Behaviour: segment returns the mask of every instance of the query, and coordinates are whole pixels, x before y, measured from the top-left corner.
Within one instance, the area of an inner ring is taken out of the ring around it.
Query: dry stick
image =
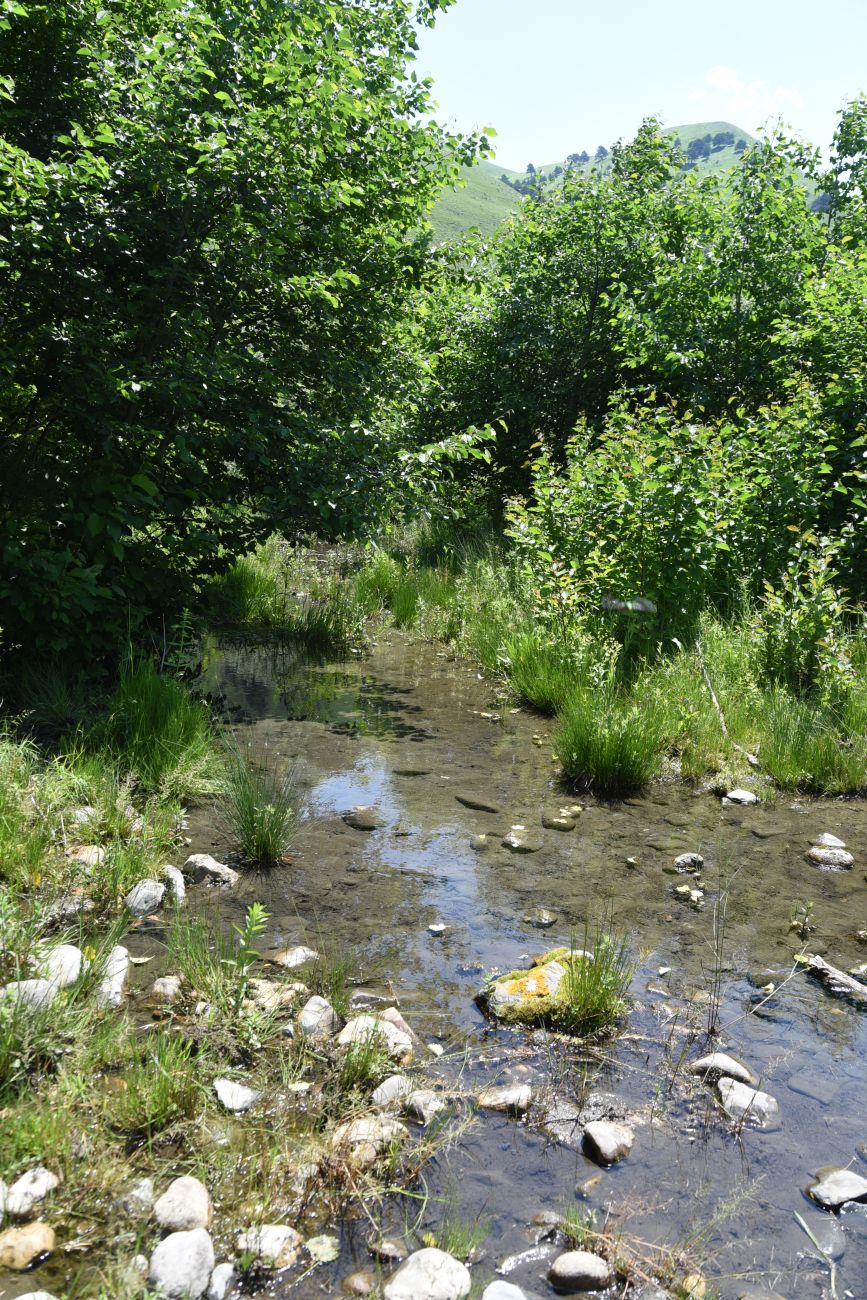
[[[723,713],[708,673],[701,649],[700,640],[696,637],[695,646],[695,651],[704,681],[717,714],[724,737],[736,751],[743,755],[753,768],[759,766],[758,758],[746,750],[736,742],[731,739]]]

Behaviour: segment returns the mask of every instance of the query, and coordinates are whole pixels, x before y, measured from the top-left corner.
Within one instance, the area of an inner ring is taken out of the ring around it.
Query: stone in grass
[[[861,1201],[867,1199],[867,1179],[848,1169],[831,1168],[820,1170],[817,1175],[817,1181],[807,1189],[809,1197],[827,1209],[837,1209],[846,1203],[852,1201]]]
[[[156,979],[151,986],[149,995],[153,1001],[163,1004],[169,1005],[175,1002],[181,995],[182,981],[180,975],[168,975]]]
[[[216,1096],[225,1109],[233,1113],[243,1113],[250,1109],[261,1097],[260,1092],[237,1082],[226,1078],[220,1078],[215,1080],[213,1085]]]
[[[297,1018],[298,1029],[304,1038],[314,1041],[321,1041],[329,1039],[339,1032],[341,1025],[340,1018],[326,999],[318,995],[313,995],[302,1007]]]
[[[477,1105],[481,1108],[515,1114],[523,1114],[529,1109],[532,1099],[532,1088],[528,1083],[490,1087],[482,1090],[476,1097]]]
[[[186,1231],[210,1226],[212,1218],[212,1205],[208,1190],[200,1180],[191,1176],[182,1176],[174,1179],[166,1191],[154,1204],[153,1215],[160,1227],[172,1231]]]
[[[82,973],[89,969],[89,963],[78,946],[70,944],[62,944],[50,949],[39,962],[38,974],[59,989],[70,987],[76,983]]]
[[[613,1121],[599,1120],[587,1124],[584,1130],[583,1139],[584,1148],[593,1159],[604,1165],[613,1164],[629,1155],[634,1141],[634,1132],[630,1126]]]
[[[469,1271],[464,1264],[445,1252],[431,1246],[415,1252],[405,1261],[384,1287],[384,1300],[464,1300],[471,1290],[471,1279]]]
[[[55,1246],[55,1232],[49,1225],[41,1222],[34,1222],[21,1227],[10,1228],[0,1234],[0,1267],[15,1271],[25,1271],[44,1257],[53,1253]]]
[[[43,1166],[38,1166],[21,1175],[8,1189],[6,1197],[6,1212],[9,1217],[20,1219],[32,1218],[34,1212],[48,1194],[60,1185],[60,1177]]]
[[[177,906],[184,906],[186,899],[186,886],[183,875],[176,867],[166,863],[162,869],[162,875],[167,883],[167,888]]]
[[[548,1273],[548,1279],[555,1291],[562,1294],[572,1294],[584,1291],[603,1290],[609,1286],[613,1280],[611,1269],[605,1259],[591,1252],[578,1250],[565,1252],[555,1259]]]
[[[371,1095],[371,1103],[375,1108],[386,1109],[394,1105],[402,1103],[416,1090],[412,1081],[404,1075],[396,1074],[390,1076],[377,1086]]]
[[[237,884],[240,878],[238,873],[226,865],[219,862],[208,854],[193,854],[188,857],[184,864],[184,873],[192,876],[196,883],[216,884],[231,887]]]
[[[758,1079],[748,1067],[736,1059],[723,1052],[713,1052],[687,1065],[687,1072],[701,1077],[705,1082],[714,1083],[723,1076],[753,1087],[757,1087]]]
[[[195,1300],[204,1295],[209,1285],[215,1262],[214,1248],[209,1234],[203,1227],[187,1231],[173,1232],[157,1245],[151,1255],[148,1274],[148,1284],[169,1300]]]
[[[383,1016],[377,1017],[362,1014],[349,1021],[338,1036],[338,1047],[347,1048],[355,1044],[368,1044],[388,1055],[391,1060],[400,1065],[409,1065],[413,1059],[414,1049],[410,1033],[394,1024],[391,1019],[387,1019]]]
[[[138,882],[130,891],[124,900],[124,905],[135,918],[142,918],[156,911],[162,903],[165,892],[165,886],[156,880],[145,879]]]
[[[56,1300],[56,1297],[51,1293],[41,1290],[39,1291],[29,1292],[19,1297],[19,1300]]]
[[[270,959],[274,963],[291,969],[306,963],[319,960],[320,954],[315,950],[303,945],[299,945],[294,947],[277,951]]]
[[[143,1178],[138,1181],[121,1196],[118,1203],[121,1209],[131,1216],[149,1214],[153,1206],[154,1200],[154,1188],[152,1178]]]
[[[700,871],[704,864],[704,860],[703,856],[695,852],[687,852],[678,856],[674,861],[673,866],[675,870],[680,873],[696,873]]]
[[[224,1300],[234,1283],[236,1276],[235,1264],[228,1262],[224,1262],[216,1266],[212,1272],[207,1292],[207,1300]]]
[[[105,964],[102,980],[96,992],[97,1003],[104,1007],[119,1007],[123,1000],[123,992],[129,969],[130,961],[128,950],[119,944],[111,949]]]
[[[303,1245],[303,1239],[297,1231],[286,1225],[266,1224],[251,1227],[238,1235],[236,1244],[239,1253],[251,1256],[259,1263],[266,1267],[278,1270],[291,1267],[296,1261]]]
[[[496,1018],[507,1023],[539,1024],[556,1017],[557,1013],[566,1006],[568,981],[564,982],[568,969],[583,961],[592,959],[588,953],[563,947],[552,950],[536,958],[529,970],[513,971],[493,979],[480,992],[477,999],[482,1007]]]
[[[779,1115],[779,1104],[771,1095],[729,1078],[720,1078],[717,1088],[723,1107],[728,1115],[735,1120],[748,1119],[763,1125],[775,1121]]]
[[[373,1166],[380,1157],[405,1141],[410,1136],[405,1126],[398,1121],[378,1116],[348,1121],[338,1126],[331,1139],[332,1150],[355,1164],[365,1168]]]
[[[58,986],[48,979],[37,978],[14,981],[7,984],[0,988],[0,1000],[7,1002],[13,1002],[20,1006],[38,1009],[49,1006],[56,998],[58,991]]]

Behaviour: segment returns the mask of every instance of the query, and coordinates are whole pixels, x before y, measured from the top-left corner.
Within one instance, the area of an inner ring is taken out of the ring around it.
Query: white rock
[[[433,923],[428,926],[428,932],[435,936],[439,936],[445,933],[446,927],[444,923]]]
[[[92,868],[102,864],[105,859],[105,849],[98,845],[77,846],[70,850],[68,856],[70,860],[78,863],[87,868]]]
[[[166,880],[168,891],[172,895],[177,906],[183,906],[186,899],[186,886],[182,872],[170,864],[165,864],[162,869],[162,876]]]
[[[381,1020],[392,1025],[404,1034],[414,1043],[418,1042],[416,1035],[408,1023],[395,1006],[387,1007],[376,1013],[376,1017]]]
[[[406,1114],[424,1125],[428,1124],[439,1113],[446,1109],[446,1101],[434,1091],[430,1089],[415,1089],[406,1100],[404,1107]]]
[[[81,974],[89,968],[89,963],[77,946],[69,944],[62,944],[50,950],[41,960],[38,969],[39,974],[58,989],[66,988],[75,984]]]
[[[461,1300],[469,1294],[471,1287],[471,1276],[466,1266],[447,1253],[432,1247],[413,1252],[386,1284],[384,1290],[385,1300]]]
[[[332,1150],[347,1156],[356,1163],[365,1167],[373,1165],[379,1157],[391,1147],[406,1140],[409,1135],[405,1126],[396,1120],[375,1116],[348,1121],[338,1126],[331,1139]]]
[[[283,1225],[259,1225],[250,1228],[240,1234],[237,1239],[237,1248],[239,1252],[254,1256],[256,1260],[268,1267],[278,1269],[288,1268],[295,1262],[303,1245],[303,1239],[293,1228]]]
[[[854,856],[846,849],[830,847],[823,847],[817,845],[810,848],[807,856],[818,865],[834,870],[846,870],[852,867],[854,863]]]
[[[208,1190],[200,1180],[191,1176],[182,1176],[174,1180],[163,1195],[154,1203],[153,1214],[160,1227],[173,1231],[186,1231],[199,1228],[206,1228],[210,1225],[212,1217],[211,1199]]]
[[[124,900],[124,905],[133,916],[139,918],[149,915],[157,910],[161,905],[165,892],[165,886],[156,880],[144,879],[136,884],[130,891]]]
[[[344,1048],[357,1043],[374,1043],[393,1060],[398,1064],[405,1065],[410,1064],[414,1053],[412,1040],[409,1034],[398,1027],[389,1019],[367,1015],[360,1015],[349,1021],[340,1033],[338,1039],[338,1046]]]
[[[1,1222],[6,1213],[6,1206],[8,1195],[8,1185],[0,1178],[0,1222]]]
[[[846,849],[847,847],[846,843],[834,835],[827,833],[823,833],[814,841],[816,845],[827,848]]]
[[[371,1096],[371,1102],[373,1106],[382,1109],[388,1108],[396,1103],[401,1103],[412,1094],[415,1089],[412,1081],[404,1075],[395,1074],[385,1079],[373,1092]]]
[[[207,1293],[207,1300],[224,1300],[235,1279],[236,1273],[234,1264],[230,1262],[225,1262],[216,1266],[212,1273]]]
[[[340,1030],[340,1019],[327,999],[315,994],[303,1006],[297,1017],[298,1028],[303,1037],[316,1041],[320,1041],[330,1038]]]
[[[731,1117],[737,1120],[749,1118],[764,1124],[775,1120],[779,1114],[779,1106],[775,1098],[766,1093],[729,1078],[719,1079],[717,1089],[724,1108]]]
[[[38,1009],[49,1006],[55,999],[59,990],[57,985],[46,979],[39,978],[13,981],[0,988],[0,1000],[14,1002],[20,1006]]]
[[[589,1122],[585,1127],[583,1136],[585,1145],[594,1159],[605,1165],[610,1165],[624,1158],[630,1153],[634,1140],[634,1131],[626,1124],[605,1120]]]
[[[41,1290],[39,1291],[26,1293],[18,1298],[18,1300],[57,1300],[52,1294]]]
[[[13,1218],[26,1219],[32,1217],[34,1211],[51,1191],[55,1190],[60,1185],[60,1178],[42,1166],[37,1166],[21,1176],[8,1188],[6,1200],[6,1214]]]
[[[753,805],[760,802],[759,797],[753,792],[740,788],[735,788],[727,793],[726,798],[732,803],[743,805]]]
[[[555,1259],[547,1276],[556,1291],[568,1294],[581,1291],[602,1290],[608,1287],[612,1280],[611,1269],[605,1259],[590,1252],[578,1250],[566,1252]]]
[[[218,1099],[227,1110],[234,1113],[241,1113],[250,1109],[261,1096],[260,1092],[226,1078],[219,1078],[214,1081],[213,1087]]]
[[[214,883],[229,886],[233,886],[237,884],[240,878],[238,873],[226,865],[219,862],[210,855],[206,854],[193,854],[188,857],[184,865],[184,872],[192,876],[197,883]]]
[[[130,962],[128,949],[118,944],[110,952],[105,964],[103,978],[96,992],[96,999],[98,1004],[105,1007],[119,1007],[123,999],[123,992],[128,974]]]
[[[480,1300],[527,1300],[526,1293],[519,1287],[511,1283],[500,1280],[496,1280],[487,1286]]]
[[[162,1003],[170,1004],[176,1001],[181,994],[182,982],[181,977],[177,975],[168,975],[156,979],[151,986],[150,993],[151,998]]]
[[[732,1079],[754,1088],[758,1083],[758,1079],[748,1067],[736,1059],[723,1052],[713,1052],[687,1065],[687,1072],[702,1077],[703,1081],[713,1083],[723,1076]]]
[[[80,826],[84,825],[97,816],[96,808],[88,805],[75,807],[70,811],[69,818],[71,824]]]
[[[476,1100],[481,1108],[518,1114],[523,1114],[529,1109],[532,1099],[532,1087],[527,1084],[520,1084],[486,1088],[479,1093]]]
[[[317,951],[305,946],[301,945],[292,948],[279,951],[270,959],[275,963],[291,969],[311,961],[320,960],[320,955]]]
[[[154,1186],[151,1178],[143,1178],[137,1182],[125,1193],[119,1198],[119,1204],[124,1211],[131,1215],[138,1215],[149,1214],[153,1207],[154,1199]]]
[[[849,1169],[832,1169],[822,1173],[817,1183],[808,1189],[810,1197],[828,1209],[837,1209],[848,1201],[864,1200],[867,1196],[867,1179]]]
[[[149,1284],[155,1289],[161,1289],[167,1300],[197,1300],[206,1292],[215,1263],[213,1244],[207,1231],[201,1227],[193,1230],[172,1233],[158,1244],[151,1255],[148,1277]]]

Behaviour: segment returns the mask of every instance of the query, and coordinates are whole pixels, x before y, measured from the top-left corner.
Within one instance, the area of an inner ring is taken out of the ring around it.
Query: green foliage
[[[566,973],[563,978],[563,996],[558,998],[556,1005],[556,1025],[565,1031],[588,1040],[598,1039],[612,1033],[626,1008],[625,996],[635,970],[626,945],[609,927],[600,927],[595,933],[585,930],[582,944],[578,945],[573,938],[570,960],[564,962]]]
[[[235,842],[245,860],[263,867],[275,867],[287,849],[293,832],[297,809],[296,781],[293,769],[282,767],[264,753],[255,756],[234,746],[228,750],[225,766],[225,778],[218,805],[218,816],[225,829]]]
[[[107,1091],[104,1103],[105,1120],[112,1128],[131,1137],[148,1138],[182,1118],[192,1117],[201,1103],[203,1091],[190,1042],[176,1033],[158,1030],[146,1038],[144,1048],[133,1037],[128,1040],[119,1064],[123,1071],[119,1087]]]
[[[195,579],[219,570],[264,535],[271,517],[338,530],[385,506],[381,471],[400,446],[382,416],[405,382],[401,314],[419,277],[425,250],[423,219],[443,179],[471,159],[481,140],[449,138],[429,119],[429,84],[407,70],[416,46],[416,18],[431,23],[441,0],[384,0],[336,6],[313,0],[286,5],[230,0],[225,4],[80,0],[31,0],[8,9],[0,37],[0,236],[2,247],[0,366],[4,436],[0,453],[0,621],[8,645],[57,650],[111,648],[148,618],[193,602]]]
[[[567,776],[578,785],[589,788],[603,796],[617,796],[634,792],[645,786],[657,771],[666,748],[666,711],[663,703],[655,699],[636,699],[628,691],[604,689],[577,691],[560,710],[559,726],[554,739],[554,750]]]

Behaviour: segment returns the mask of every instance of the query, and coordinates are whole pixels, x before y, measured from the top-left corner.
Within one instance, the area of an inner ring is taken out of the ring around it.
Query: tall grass
[[[110,1127],[131,1137],[150,1137],[174,1122],[194,1115],[202,1099],[203,1091],[191,1043],[176,1033],[157,1031],[146,1038],[144,1046],[129,1039],[122,1064],[121,1086],[106,1093],[104,1103],[104,1116]]]
[[[566,972],[557,1000],[555,1018],[558,1027],[567,1032],[589,1040],[600,1038],[612,1032],[625,1011],[627,991],[635,970],[626,943],[606,925],[593,932],[586,930],[581,945],[573,939],[571,956],[566,963]],[[581,952],[588,952],[590,956],[582,959]]]
[[[639,704],[627,693],[604,687],[595,691],[587,689],[577,691],[559,713],[559,728],[554,739],[554,749],[566,775],[577,784],[609,797],[635,792],[645,786],[657,771],[666,746],[667,715],[664,706],[652,696]]]
[[[279,768],[263,756],[256,758],[235,746],[228,749],[225,767],[225,777],[217,807],[218,817],[246,860],[259,866],[271,867],[277,864],[288,847],[293,833],[298,803],[294,769]]]
[[[123,767],[133,772],[144,791],[168,798],[182,798],[214,788],[216,770],[212,722],[205,704],[194,698],[183,684],[172,677],[161,675],[151,661],[130,654],[122,664],[119,683],[110,701],[107,719],[97,730],[94,739],[112,753]]]
[[[840,794],[855,793],[867,789],[867,736],[858,698],[852,699],[841,714],[810,701],[797,700],[781,688],[766,695],[762,727],[763,737],[760,752],[762,766],[782,789],[817,793]]]
[[[564,647],[547,639],[539,630],[523,633],[507,641],[504,648],[506,671],[510,686],[517,695],[542,713],[552,715],[573,695],[578,684],[578,674]]]

